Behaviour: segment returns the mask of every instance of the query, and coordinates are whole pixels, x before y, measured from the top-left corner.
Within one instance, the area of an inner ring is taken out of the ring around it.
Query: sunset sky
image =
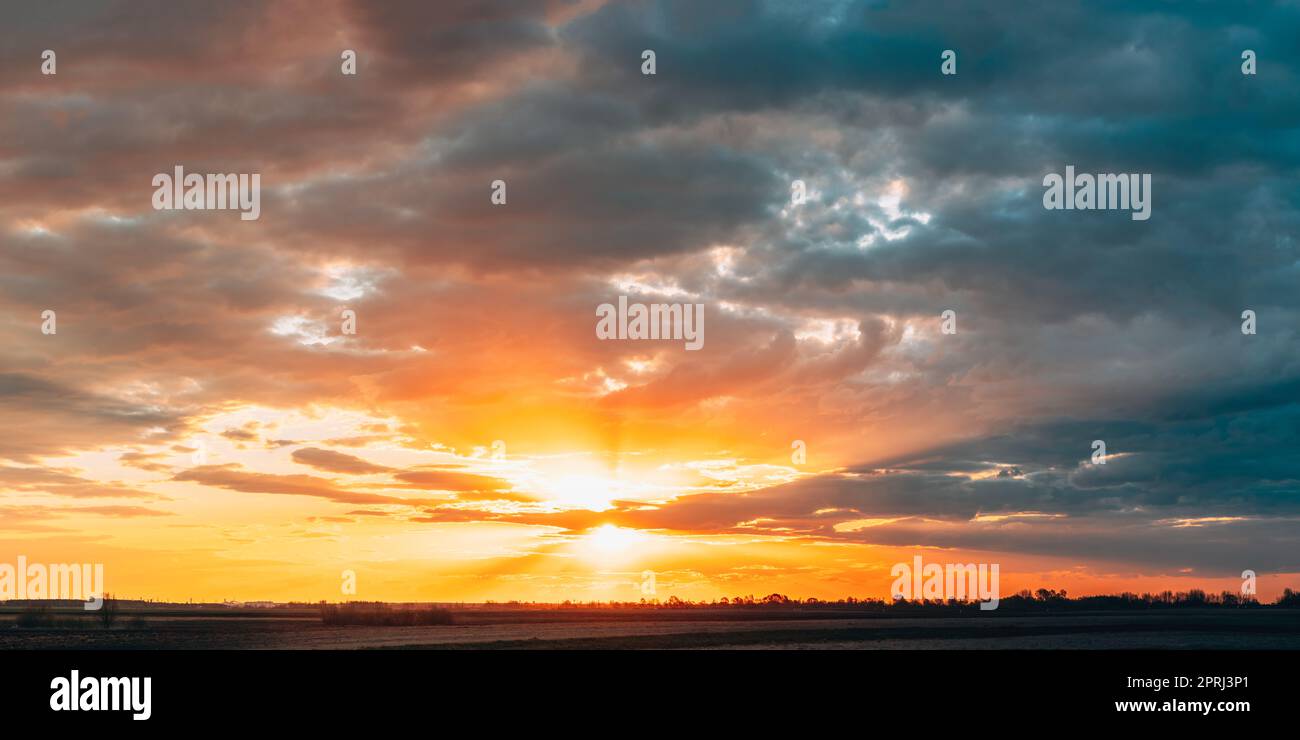
[[[933,2],[470,2],[21,2],[0,1],[0,562],[103,562],[109,592],[168,600],[640,600],[647,570],[661,600],[776,593],[802,598],[887,597],[897,561],[999,563],[1002,594],[1041,586],[1077,594],[1198,588],[1239,591],[1242,570],[1256,571],[1263,599],[1300,582],[1300,4],[994,3],[978,12]],[[1044,210],[1042,177],[1070,165],[1083,172],[1152,173],[1152,214]],[[152,178],[179,165],[195,173],[261,173],[261,218],[245,221],[234,211],[154,210]],[[597,339],[597,306],[630,301],[704,305],[705,343]],[[1241,74],[1242,49],[1258,53],[1258,75]],[[940,74],[942,50],[957,51],[957,75]],[[356,50],[357,74],[341,73],[342,50]],[[57,52],[57,74],[40,73],[44,49]],[[1091,463],[1093,439],[1106,441],[1107,465]],[[1258,334],[1242,334],[1242,311],[1257,312]],[[940,313],[955,310],[957,334],[942,334]],[[356,596],[339,592],[345,570],[356,572]],[[506,181],[507,203],[491,203],[492,181]],[[792,181],[807,183],[807,202],[791,204]],[[44,310],[56,311],[57,334],[42,334]],[[641,74],[645,49],[656,52],[656,75]],[[356,334],[342,333],[342,311],[355,311]]]

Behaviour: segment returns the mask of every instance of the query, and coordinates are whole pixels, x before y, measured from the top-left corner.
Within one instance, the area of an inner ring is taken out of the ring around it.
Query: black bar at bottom
[[[919,730],[949,727],[994,728],[1035,719],[1051,721],[1057,729],[1078,722],[1124,725],[1145,721],[1201,723],[1228,720],[1243,728],[1285,716],[1295,707],[1295,652],[1009,651],[638,651],[573,652],[569,651],[394,651],[0,652],[0,716],[9,723],[33,720],[46,729],[85,723],[126,723],[134,728],[333,727],[401,722],[407,726],[467,722],[470,726],[535,728],[605,717],[617,728],[672,726],[742,727],[856,725],[883,730],[888,719]],[[76,670],[78,677],[150,677],[149,720],[132,720],[133,711],[53,711],[51,682]],[[1115,702],[1155,702],[1119,711]],[[1211,702],[1209,712],[1189,702]]]

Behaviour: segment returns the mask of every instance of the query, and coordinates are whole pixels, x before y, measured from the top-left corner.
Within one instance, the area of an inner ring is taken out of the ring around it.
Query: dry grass
[[[71,616],[57,614],[48,606],[41,605],[39,606],[28,606],[15,617],[15,625],[20,628],[29,629],[75,629],[84,627],[86,623],[84,619]]]
[[[386,604],[378,602],[349,602],[341,605],[324,604],[320,605],[320,616],[324,624],[334,626],[354,625],[367,626],[415,626],[448,625],[453,624],[453,618],[450,610],[434,607],[396,609]]]

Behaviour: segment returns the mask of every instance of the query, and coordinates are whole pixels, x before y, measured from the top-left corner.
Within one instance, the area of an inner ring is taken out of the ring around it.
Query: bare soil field
[[[125,614],[108,630],[86,619],[54,628],[17,627],[15,613],[0,613],[0,650],[65,649],[125,650],[398,649],[1038,649],[1300,649],[1300,612],[1289,610],[1231,611],[1219,610],[1142,613],[1089,613],[1064,615],[874,616],[828,610],[775,609],[749,612],[720,609],[661,610],[555,609],[492,610],[483,608],[456,610],[453,625],[399,627],[327,626],[310,610],[156,610]]]

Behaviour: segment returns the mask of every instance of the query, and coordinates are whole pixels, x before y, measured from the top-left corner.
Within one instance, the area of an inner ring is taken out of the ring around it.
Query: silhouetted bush
[[[16,616],[16,626],[24,628],[39,628],[52,626],[53,616],[48,607],[28,607]]]
[[[95,613],[96,617],[105,629],[111,629],[117,618],[118,610],[118,602],[108,594],[105,594],[101,606]]]

